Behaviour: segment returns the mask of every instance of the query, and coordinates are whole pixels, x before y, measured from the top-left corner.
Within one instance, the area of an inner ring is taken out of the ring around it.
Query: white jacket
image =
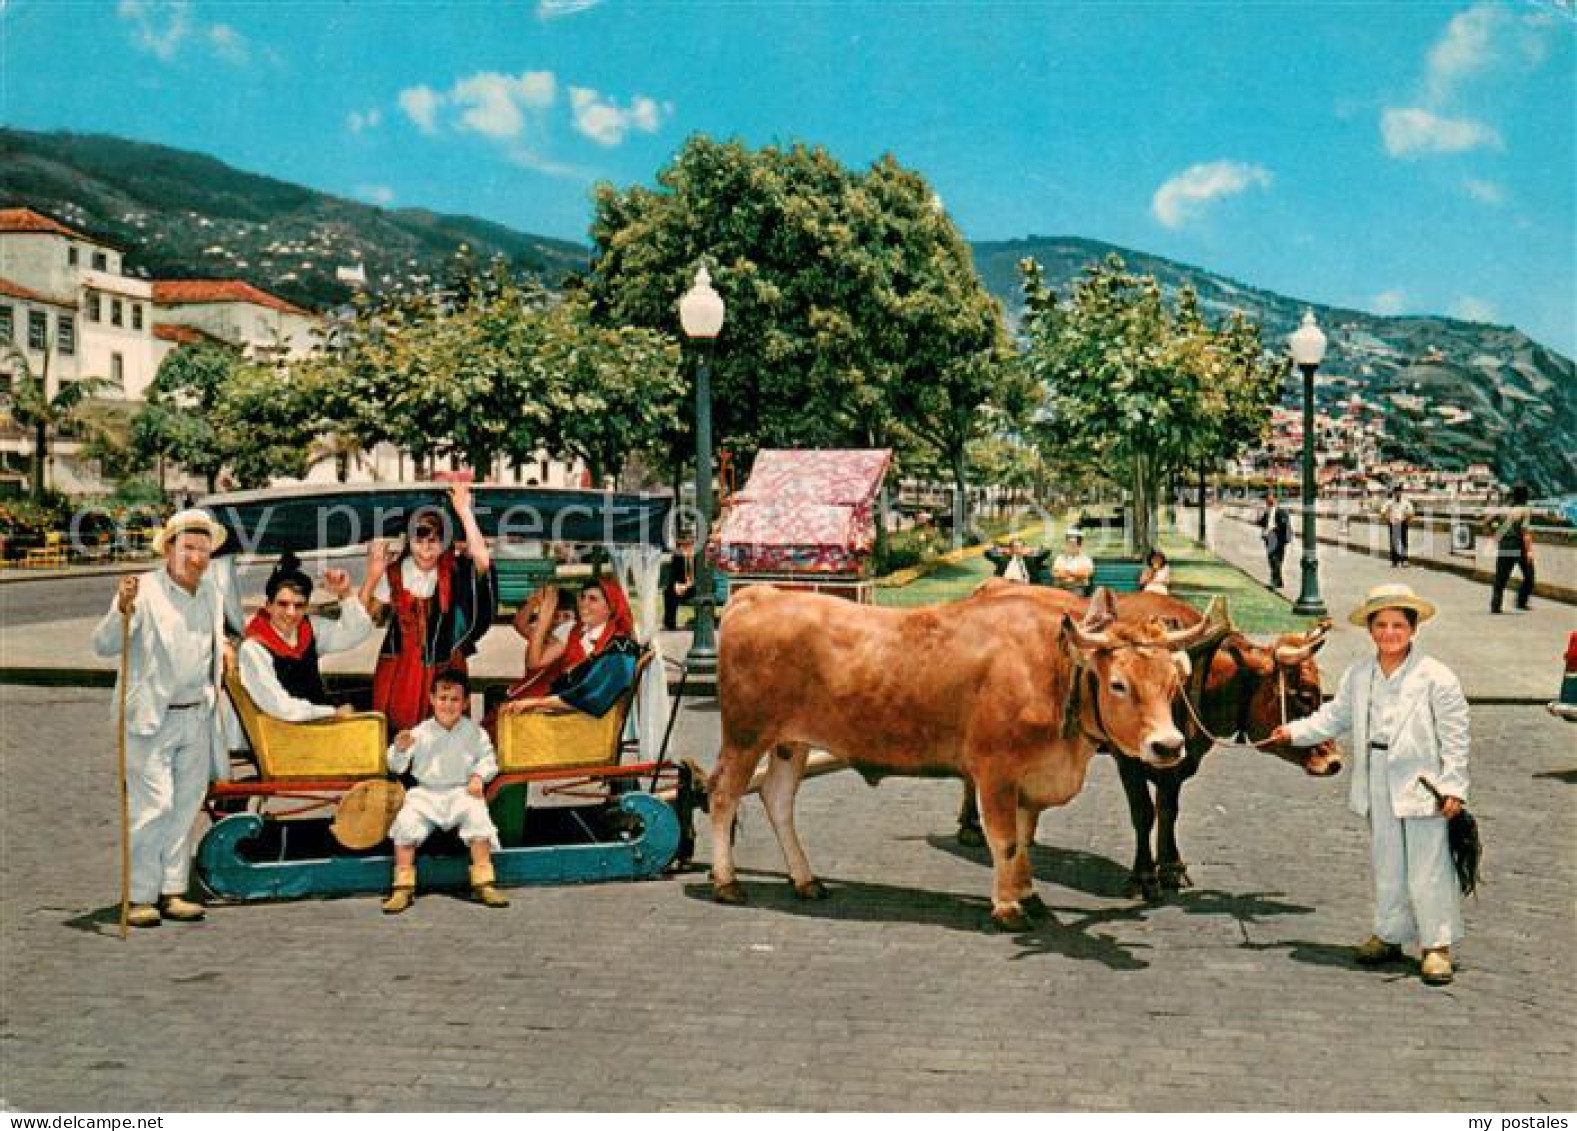
[[[1439,804],[1417,779],[1424,775],[1441,793],[1466,801],[1468,795],[1469,709],[1457,677],[1443,663],[1420,653],[1401,687],[1387,759],[1387,783],[1394,815],[1400,818],[1440,816]],[[1295,745],[1305,747],[1352,732],[1349,806],[1360,816],[1368,815],[1370,758],[1368,728],[1370,688],[1379,677],[1376,657],[1353,664],[1344,675],[1335,697],[1315,714],[1288,724]]]
[[[170,634],[160,629],[167,625],[172,633],[181,616],[162,588],[161,569],[141,575],[130,626],[127,693],[127,729],[132,735],[153,736],[164,723],[177,683],[168,644]],[[217,582],[206,572],[199,583],[199,592],[206,590],[210,598],[214,639],[211,667],[200,710],[212,717],[210,760],[212,778],[219,781],[229,778],[228,733],[231,729],[226,698],[219,692],[222,680],[225,633],[225,600]],[[112,598],[108,611],[93,633],[92,645],[99,657],[117,658],[121,650],[121,616],[116,598]]]

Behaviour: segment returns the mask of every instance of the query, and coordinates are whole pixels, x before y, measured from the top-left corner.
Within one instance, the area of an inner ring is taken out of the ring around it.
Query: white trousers
[[[152,736],[126,735],[131,864],[130,899],[136,903],[153,903],[162,895],[185,895],[189,882],[193,824],[200,810],[209,784],[211,728],[216,724],[215,713],[200,708],[170,711],[158,731]]]
[[[486,839],[495,850],[499,847],[497,832],[484,799],[472,797],[463,785],[448,788],[414,787],[407,792],[405,800],[390,829],[390,837],[394,844],[402,846],[422,845],[431,833],[439,829],[458,829],[459,836],[468,845],[476,839]]]
[[[1450,946],[1464,935],[1457,879],[1450,857],[1447,824],[1445,817],[1399,818],[1393,812],[1389,793],[1385,751],[1372,750],[1369,764],[1372,865],[1375,887],[1374,934],[1386,942],[1401,945],[1417,941],[1423,950]]]

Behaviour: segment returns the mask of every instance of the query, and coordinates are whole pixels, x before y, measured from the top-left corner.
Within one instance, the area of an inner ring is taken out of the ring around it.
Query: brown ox
[[[772,752],[760,792],[796,891],[803,898],[825,897],[795,833],[792,807],[810,748],[829,750],[873,781],[887,775],[960,777],[976,783],[994,868],[992,919],[1006,929],[1021,929],[1044,907],[1034,895],[1028,848],[1040,812],[1076,797],[1098,745],[1153,766],[1176,763],[1185,745],[1171,712],[1187,660],[1175,652],[1200,640],[1212,627],[1203,623],[1169,633],[1161,624],[1117,625],[1110,594],[1099,590],[1081,624],[1062,613],[979,600],[916,610],[875,608],[817,595],[754,587],[730,601],[721,626],[718,683],[722,730],[720,759],[710,779],[714,898],[727,904],[745,901],[735,874],[730,837],[737,805],[761,757]]]
[[[1163,889],[1179,889],[1193,884],[1178,849],[1175,831],[1182,787],[1195,774],[1216,740],[1260,745],[1278,724],[1312,714],[1321,704],[1321,680],[1315,657],[1330,627],[1327,622],[1304,634],[1283,634],[1271,645],[1258,644],[1236,630],[1195,650],[1199,665],[1187,691],[1196,711],[1179,704],[1178,721],[1187,736],[1186,755],[1175,765],[1164,770],[1118,758],[1118,766],[1136,839],[1134,862],[1125,894],[1156,900]],[[1118,621],[1139,623],[1153,619],[1181,627],[1198,623],[1202,616],[1188,604],[1170,596],[1136,592],[1117,597]],[[973,599],[1006,600],[1079,615],[1084,610],[1084,599],[1056,590],[992,581],[983,584]],[[1267,745],[1259,748],[1318,777],[1338,773],[1343,763],[1333,742],[1307,748]],[[975,798],[966,784],[958,831],[961,843],[978,844],[982,841]],[[1155,854],[1151,855],[1151,830],[1156,836]]]

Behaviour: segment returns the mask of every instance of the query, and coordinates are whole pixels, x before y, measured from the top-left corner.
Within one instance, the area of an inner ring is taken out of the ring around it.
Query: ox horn
[[[1230,615],[1221,596],[1217,595],[1212,598],[1202,619],[1194,625],[1166,632],[1161,643],[1170,650],[1190,649],[1202,644],[1219,640],[1231,631]]]
[[[1062,613],[1062,631],[1081,650],[1089,651],[1114,647],[1115,643],[1109,632],[1096,630],[1091,627],[1091,618],[1087,615],[1083,623],[1075,622],[1070,614]]]
[[[1277,646],[1274,653],[1276,662],[1284,666],[1295,666],[1311,658],[1323,645],[1333,623],[1327,619],[1321,621],[1304,636],[1301,643]]]

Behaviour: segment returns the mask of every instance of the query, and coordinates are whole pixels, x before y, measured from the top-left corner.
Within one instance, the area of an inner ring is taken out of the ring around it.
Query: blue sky
[[[1570,356],[1577,350],[1577,159],[1577,21],[1572,0],[1467,4],[1399,3],[663,3],[575,0],[452,3],[0,0],[0,121],[25,128],[100,131],[208,152],[239,167],[376,203],[467,213],[548,235],[585,240],[591,184],[648,182],[690,134],[824,145],[852,166],[889,152],[927,176],[968,238],[1085,235],[1198,264],[1287,294],[1384,313],[1425,312],[1514,324]]]

